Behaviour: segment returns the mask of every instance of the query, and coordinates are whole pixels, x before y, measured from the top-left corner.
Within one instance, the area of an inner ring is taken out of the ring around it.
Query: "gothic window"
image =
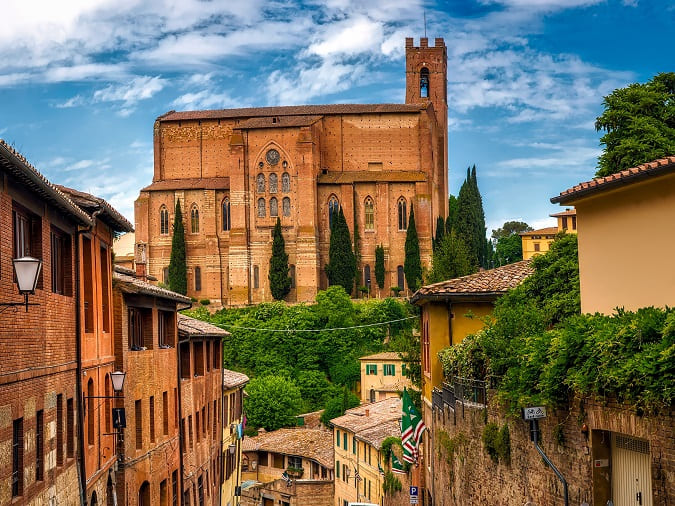
[[[332,228],[334,222],[337,217],[337,214],[339,210],[339,202],[336,196],[332,195],[329,200],[328,204],[329,224],[329,228]]]
[[[374,230],[374,205],[373,200],[370,196],[365,199],[365,230]]]
[[[290,174],[286,172],[285,171],[282,175],[282,192],[285,193],[289,193],[290,191]]]
[[[420,97],[425,98],[429,98],[429,71],[426,67],[421,69],[420,74]]]
[[[167,208],[163,205],[162,205],[159,212],[160,218],[160,235],[168,235],[169,231],[169,214]]]
[[[278,215],[278,202],[276,198],[272,197],[270,200],[270,216],[273,217],[277,217]]]
[[[398,202],[398,230],[407,230],[407,204],[405,198],[401,197]]]
[[[364,270],[364,285],[367,286],[370,290],[371,282],[371,270],[369,265],[365,265]]]
[[[264,193],[265,191],[265,186],[266,182],[265,179],[265,175],[261,173],[260,172],[257,176],[256,180],[257,192],[260,193]]]
[[[404,269],[402,265],[397,266],[397,285],[400,289],[404,289],[404,285],[405,281],[404,276]]]
[[[227,196],[223,201],[222,206],[222,227],[223,231],[229,231],[231,227],[230,203],[230,202]]]
[[[290,198],[285,196],[282,200],[282,210],[283,216],[288,217],[291,215],[291,205]]]
[[[266,215],[266,203],[264,198],[259,198],[257,202],[257,213],[258,217],[265,217]]]
[[[195,234],[200,232],[199,231],[199,212],[198,208],[196,204],[192,206],[190,214],[191,222],[191,233]]]
[[[269,176],[269,192],[272,193],[277,193],[278,185],[278,177],[276,173],[271,173]]]

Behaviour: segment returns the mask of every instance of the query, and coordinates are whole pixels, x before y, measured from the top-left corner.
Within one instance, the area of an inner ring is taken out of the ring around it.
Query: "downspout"
[[[81,313],[80,266],[80,240],[81,234],[89,232],[93,229],[97,216],[103,212],[104,208],[99,208],[91,214],[92,224],[88,228],[78,229],[75,235],[75,274],[76,332],[76,392],[78,404],[78,454],[77,458],[78,462],[78,473],[80,476],[79,484],[80,494],[80,502],[83,506],[87,506],[86,487],[86,465],[83,457],[84,453],[84,443],[83,434],[84,420],[83,403],[82,380],[82,355],[81,342],[82,336]]]
[[[221,423],[220,423],[219,446],[220,458],[219,481],[220,486],[219,489],[219,500],[218,504],[222,506],[222,493],[224,482],[224,459],[225,453],[223,450],[223,433],[225,429],[224,424],[224,404],[223,402],[225,389],[224,388],[224,376],[222,364],[223,364],[223,357],[221,351],[220,372],[221,396],[219,405],[220,407],[220,417]],[[221,340],[221,348],[222,346],[222,338]]]

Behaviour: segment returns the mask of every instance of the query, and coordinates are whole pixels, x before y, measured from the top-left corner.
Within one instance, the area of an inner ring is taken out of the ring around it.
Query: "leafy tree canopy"
[[[513,235],[517,235],[523,232],[534,230],[527,223],[520,221],[507,221],[500,228],[492,230],[492,238],[496,240]]]
[[[473,273],[476,269],[469,260],[468,250],[466,244],[462,241],[458,239],[454,232],[444,236],[440,244],[433,253],[431,271],[428,273],[426,283],[434,283],[451,279]]]
[[[342,208],[340,207],[337,217],[334,218],[334,223],[331,229],[329,251],[329,263],[325,266],[330,285],[340,285],[350,294],[353,288],[356,269],[356,258],[352,249],[350,234]]]
[[[344,387],[341,395],[336,395],[327,401],[325,407],[320,419],[324,425],[329,426],[330,420],[338,417],[344,415],[345,411],[348,409],[354,408],[360,404],[360,399],[354,394]]]
[[[252,379],[245,389],[248,395],[244,402],[244,407],[250,424],[257,427],[262,427],[269,432],[283,427],[295,425],[295,417],[299,412],[302,401],[300,391],[292,381],[282,376],[266,376]]]
[[[605,132],[600,142],[606,146],[599,159],[596,177],[606,176],[675,153],[675,72],[659,73],[646,83],[633,83],[626,87],[617,89],[603,99],[604,112],[596,119],[595,130]]]

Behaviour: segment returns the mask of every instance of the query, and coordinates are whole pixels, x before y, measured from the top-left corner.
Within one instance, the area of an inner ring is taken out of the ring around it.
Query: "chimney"
[[[141,280],[147,282],[146,257],[145,249],[146,245],[143,243],[138,243],[136,249],[135,261],[136,277]]]
[[[371,410],[367,409],[365,411],[365,416],[368,417],[369,417],[370,413],[370,411]]]

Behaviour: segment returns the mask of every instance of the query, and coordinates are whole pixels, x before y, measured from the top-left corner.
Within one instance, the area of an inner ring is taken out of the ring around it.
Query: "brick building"
[[[167,280],[175,202],[180,201],[186,228],[189,295],[228,305],[254,303],[271,299],[268,277],[272,229],[278,216],[281,220],[293,285],[288,301],[311,301],[328,284],[324,268],[328,261],[331,212],[342,206],[352,234],[358,226],[361,284],[374,285],[375,246],[384,245],[386,280],[381,295],[388,295],[392,286],[406,287],[403,273],[405,237],[410,212],[414,208],[423,264],[429,265],[436,217],[447,215],[447,55],[444,40],[438,37],[432,47],[424,37],[417,48],[411,38],[406,39],[406,104],[368,104],[293,106],[165,113],[154,124],[154,175],[152,184],[142,189],[135,204],[136,242],[146,245],[149,273],[161,280]]]
[[[178,355],[180,385],[179,398],[182,462],[182,475],[183,505],[211,506],[220,504],[220,482],[222,459],[222,429],[223,425],[222,408],[223,389],[222,354],[222,340],[229,332],[204,322],[182,315],[178,315],[178,334],[179,338]]]
[[[243,414],[242,409],[243,389],[250,379],[245,374],[223,369],[223,402],[222,451],[224,464],[221,468],[222,477],[221,494],[221,506],[238,506],[240,502],[240,496],[242,449],[239,426],[243,429]]]
[[[116,486],[119,504],[146,506],[155,505],[180,504],[181,476],[181,458],[179,434],[179,404],[177,350],[178,333],[176,311],[191,305],[191,299],[148,283],[136,277],[133,272],[120,267],[115,267],[113,288],[115,367],[127,374],[124,390],[124,399],[114,401],[125,408],[126,422],[122,440],[117,443],[120,460]]]

